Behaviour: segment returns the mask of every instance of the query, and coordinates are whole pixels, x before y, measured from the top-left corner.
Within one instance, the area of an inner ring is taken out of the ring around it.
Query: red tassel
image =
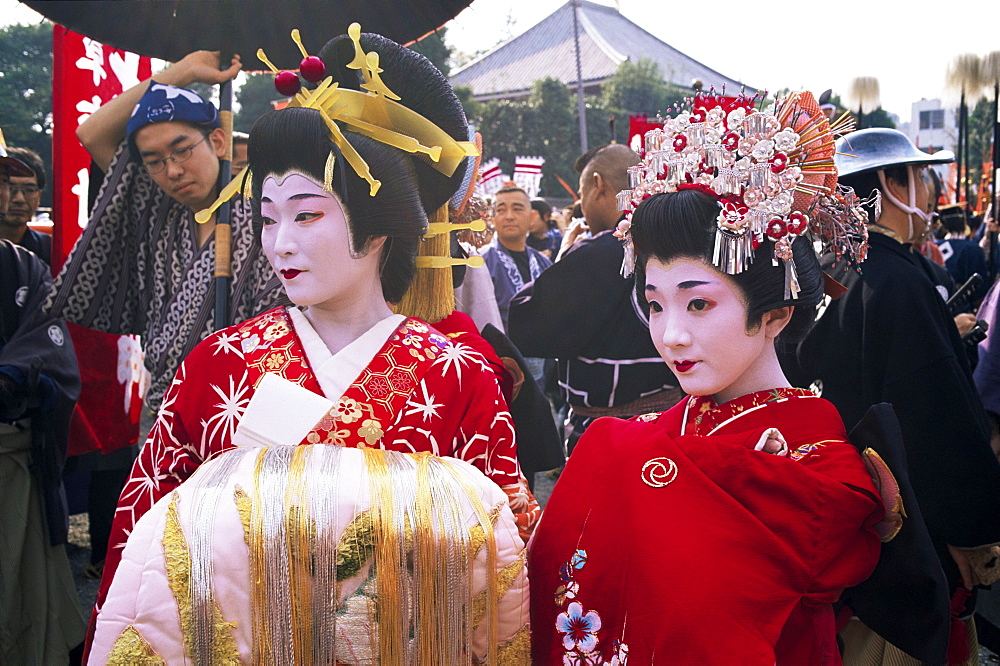
[[[968,630],[965,622],[957,616],[966,611],[966,604],[971,594],[968,590],[960,586],[954,591],[951,601],[951,628],[947,653],[948,664],[965,664],[970,657]]]

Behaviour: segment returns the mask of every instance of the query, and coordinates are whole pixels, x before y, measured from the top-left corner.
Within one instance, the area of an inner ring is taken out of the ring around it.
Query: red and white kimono
[[[513,424],[495,375],[478,351],[447,338],[422,321],[397,315],[387,317],[337,354],[331,354],[303,314],[295,308],[278,308],[209,336],[186,358],[165,395],[158,418],[124,488],[116,511],[97,607],[99,612],[132,527],[153,504],[176,488],[210,457],[235,446],[233,439],[259,384],[270,373],[328,399],[336,405],[302,438],[301,443],[380,448],[406,452],[425,452],[462,459],[477,467],[506,493],[520,531],[526,539],[539,515],[539,508],[528,490],[517,461]],[[291,418],[285,412],[273,414],[274,419]]]
[[[883,516],[881,501],[861,456],[849,442],[835,407],[799,388],[753,393],[719,406],[709,397],[689,397],[667,412],[639,417],[632,421],[601,419],[592,424],[569,459],[529,545],[533,655],[535,664],[647,664],[840,664],[832,605],[843,589],[866,579],[878,561],[881,541],[872,526]],[[776,427],[788,445],[783,455],[767,454],[760,449]]]

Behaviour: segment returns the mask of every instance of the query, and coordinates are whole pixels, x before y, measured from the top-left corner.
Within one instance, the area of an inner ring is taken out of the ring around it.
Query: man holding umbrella
[[[114,99],[89,117],[78,129],[78,137],[106,176],[93,209],[91,220],[57,279],[52,314],[88,327],[114,334],[141,334],[152,381],[146,402],[155,411],[180,362],[197,343],[215,329],[242,321],[286,301],[284,293],[252,235],[250,203],[237,196],[232,208],[231,313],[228,321],[214,321],[215,216],[202,225],[195,222],[194,213],[210,206],[217,196],[220,160],[225,155],[227,139],[214,106],[186,87],[194,83],[216,84],[234,78],[242,67],[236,57],[228,69],[220,71],[218,54],[199,50]]]

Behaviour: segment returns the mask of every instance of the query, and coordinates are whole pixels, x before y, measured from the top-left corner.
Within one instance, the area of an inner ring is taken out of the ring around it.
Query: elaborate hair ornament
[[[365,53],[360,43],[361,29],[360,24],[352,23],[347,32],[355,46],[355,57],[346,67],[360,70],[365,81],[360,91],[339,87],[331,77],[324,77],[327,68],[319,57],[309,55],[303,46],[297,29],[292,31],[292,38],[304,56],[299,71],[307,81],[320,83],[314,90],[303,89],[296,73],[289,71],[280,71],[267,58],[263,50],[259,48],[257,55],[276,75],[275,84],[280,93],[293,96],[287,108],[298,107],[317,109],[327,126],[330,138],[355,172],[369,183],[371,196],[375,196],[382,184],[370,172],[368,165],[345,137],[340,126],[345,125],[353,131],[417,156],[445,176],[451,176],[466,157],[476,156],[480,153],[474,142],[457,141],[428,119],[396,101],[400,99],[381,79],[378,53]],[[242,185],[230,183],[210,207],[197,213],[195,217],[199,223],[207,222],[216,209],[240,190],[248,193],[250,173],[246,170],[234,178],[234,182],[242,181]],[[331,161],[325,170],[324,189],[332,189],[333,165]]]
[[[713,197],[720,205],[712,264],[728,274],[739,274],[753,262],[754,252],[766,238],[774,242],[774,263],[786,262],[786,298],[796,298],[799,290],[792,255],[793,238],[811,232],[842,256],[859,263],[867,247],[867,231],[857,197],[837,187],[837,172],[833,161],[835,136],[854,129],[847,113],[831,125],[809,91],[782,98],[769,110],[756,109],[757,97],[726,98],[709,95],[694,97],[691,110],[666,118],[662,129],[652,129],[644,135],[643,162],[628,169],[630,189],[618,193],[619,208],[627,214],[614,233],[625,243],[626,255],[621,272],[628,276],[634,271],[634,253],[630,237],[631,213],[642,200],[655,194],[692,188]]]

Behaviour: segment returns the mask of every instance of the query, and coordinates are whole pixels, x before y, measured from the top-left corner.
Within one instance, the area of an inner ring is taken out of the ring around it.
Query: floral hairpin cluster
[[[857,217],[845,208],[837,214],[849,222],[834,225],[828,222],[836,206],[848,207],[848,199],[836,190],[837,172],[833,162],[835,135],[853,129],[853,122],[842,118],[833,128],[809,92],[779,100],[771,110],[755,109],[757,97],[722,98],[709,95],[693,99],[693,108],[666,119],[662,128],[648,131],[644,137],[643,161],[628,170],[630,189],[618,193],[619,209],[628,214],[614,234],[626,243],[625,274],[631,274],[634,264],[630,235],[631,213],[642,200],[655,194],[695,188],[715,198],[720,204],[712,263],[728,274],[739,274],[753,262],[754,252],[766,238],[774,242],[774,262],[786,262],[786,297],[795,298],[799,289],[792,259],[792,240],[812,230],[825,242],[850,251],[853,258],[862,253],[867,233],[864,226],[851,223]],[[813,224],[808,210],[818,197],[824,197],[824,225]],[[863,236],[858,244],[844,238]]]

